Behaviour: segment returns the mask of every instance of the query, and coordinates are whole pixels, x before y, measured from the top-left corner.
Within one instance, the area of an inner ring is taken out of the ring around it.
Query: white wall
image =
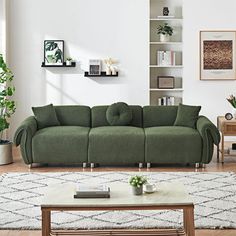
[[[123,101],[133,104],[145,105],[149,103],[149,74],[148,70],[149,56],[149,8],[149,0],[54,0],[9,0],[9,32],[10,66],[15,74],[16,96],[18,108],[16,114],[13,119],[12,126],[13,131],[25,117],[31,114],[31,106],[43,105],[51,102],[55,104],[84,104],[88,105],[107,104],[117,101]],[[202,104],[202,113],[215,122],[217,116],[223,114],[231,109],[225,98],[232,93],[236,93],[236,81],[199,81],[199,30],[210,29],[236,29],[236,0],[230,0],[223,2],[219,0],[183,0],[184,4],[184,90],[184,104]],[[56,69],[46,69],[40,67],[43,57],[43,43],[44,39],[64,39],[66,44],[66,53],[79,61],[79,65],[73,69],[60,68]],[[83,77],[83,71],[87,66],[88,58],[105,58],[112,57],[119,60],[120,76],[115,78],[103,78],[91,79]]]

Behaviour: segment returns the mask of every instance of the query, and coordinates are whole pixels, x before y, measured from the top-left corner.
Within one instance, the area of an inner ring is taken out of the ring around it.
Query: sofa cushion
[[[149,127],[162,126],[172,126],[174,123],[176,118],[178,107],[176,106],[144,106],[143,109],[143,127],[145,128]]]
[[[37,122],[38,129],[41,129],[46,127],[55,126],[59,126],[60,124],[57,118],[57,116],[53,104],[50,104],[45,106],[39,107],[32,107],[33,112]]]
[[[196,122],[199,116],[199,113],[201,109],[201,106],[191,106],[187,105],[179,104],[177,115],[174,125],[175,126],[183,126],[192,128],[196,128]]]
[[[111,105],[107,108],[106,115],[107,120],[110,125],[115,126],[120,126],[129,125],[132,119],[132,112],[128,105],[127,104],[122,102],[118,102]]]
[[[89,147],[88,156],[89,162],[96,163],[111,164],[115,164],[136,163],[144,161],[144,142],[145,138],[144,134],[144,130],[141,128],[126,126],[108,126],[102,127],[92,128],[89,134]]]
[[[67,106],[69,105],[65,105],[63,106],[55,106],[56,113],[59,121],[62,126],[79,126],[90,127],[91,125],[91,111],[90,107],[86,106],[78,105],[73,105]]]
[[[95,106],[91,108],[92,126],[93,127],[110,126],[106,118],[106,114],[107,108],[110,106]],[[142,127],[142,108],[141,106],[133,105],[129,105],[130,110],[131,108],[132,114],[132,119],[129,126]]]
[[[145,144],[145,158],[146,162],[157,163],[194,163],[201,162],[202,152],[202,139],[198,131],[194,129],[186,127],[170,126],[163,127],[159,127],[145,128],[145,137],[146,135]]]
[[[36,133],[33,137],[32,142],[33,158],[33,162],[38,163],[78,163],[87,162],[88,137],[90,128],[85,127],[73,126],[61,126],[57,127],[51,127],[42,129],[36,132]]]

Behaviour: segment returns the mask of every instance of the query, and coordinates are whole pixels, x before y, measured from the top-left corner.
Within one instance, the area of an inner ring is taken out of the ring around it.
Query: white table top
[[[65,184],[50,186],[48,187],[42,202],[41,207],[106,207],[127,207],[150,206],[167,206],[190,205],[194,204],[192,200],[188,193],[186,193],[184,185],[180,183],[176,182],[170,183],[159,183],[157,186],[157,191],[151,194],[144,193],[143,195],[137,196],[133,195],[132,191],[132,187],[128,184],[122,184],[108,185],[111,190],[110,194],[110,198],[97,198],[75,199],[73,196],[75,192],[75,185],[69,184]]]

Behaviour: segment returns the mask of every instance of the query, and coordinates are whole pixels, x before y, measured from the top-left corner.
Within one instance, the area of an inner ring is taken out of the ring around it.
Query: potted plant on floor
[[[147,179],[145,177],[136,175],[136,176],[131,177],[129,181],[130,185],[132,186],[132,190],[134,195],[142,195],[143,191],[143,186],[146,182],[147,184]]]
[[[174,35],[173,34],[173,28],[169,25],[168,24],[168,23],[163,24],[165,25],[159,25],[157,29],[157,31],[158,29],[157,34],[160,35],[160,42],[169,42],[170,40],[170,36]]]
[[[9,120],[11,116],[15,111],[16,107],[15,102],[10,98],[14,95],[15,87],[11,85],[12,79],[13,81],[14,76],[10,69],[7,66],[3,58],[3,54],[0,54],[0,165],[12,163],[13,162],[12,151],[12,142],[8,140],[4,140],[3,137],[4,131],[9,128]]]

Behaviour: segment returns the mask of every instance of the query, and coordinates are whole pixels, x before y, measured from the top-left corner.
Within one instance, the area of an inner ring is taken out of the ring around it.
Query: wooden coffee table
[[[111,189],[111,198],[107,199],[74,199],[73,196],[75,187],[72,185],[57,185],[49,187],[41,205],[42,217],[42,236],[57,235],[126,235],[124,236],[133,235],[182,235],[193,236],[195,235],[194,220],[194,205],[192,200],[185,190],[184,186],[180,183],[167,183],[158,185],[158,191],[152,194],[144,194],[140,196],[134,196],[131,191],[131,187],[127,184],[123,184],[109,185]],[[183,209],[183,229],[143,230],[91,230],[69,231],[51,231],[51,211],[108,211],[108,210],[112,211],[116,210],[120,211],[125,210],[174,210],[177,209]]]

